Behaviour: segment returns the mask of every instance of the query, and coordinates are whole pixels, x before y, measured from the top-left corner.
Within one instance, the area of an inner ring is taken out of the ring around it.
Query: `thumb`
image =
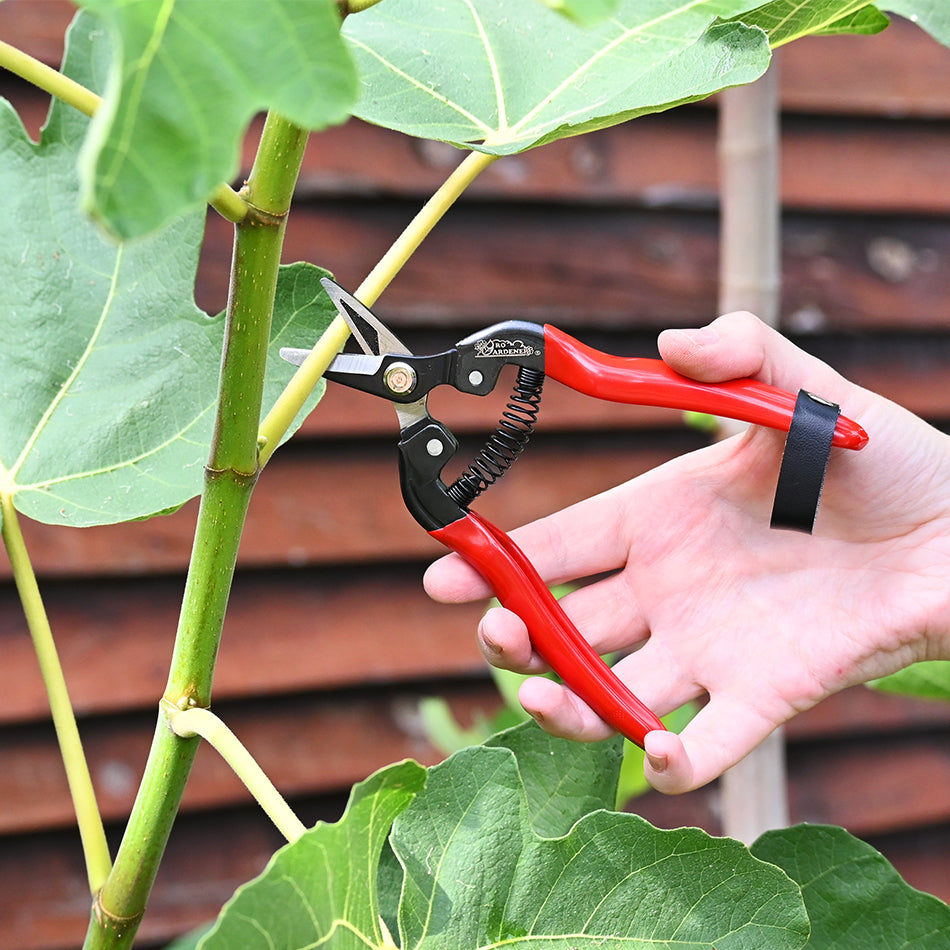
[[[779,333],[748,312],[735,312],[719,317],[705,328],[688,330],[678,329],[662,331],[658,340],[660,353],[665,362],[678,373],[703,382],[715,382],[748,377],[791,391],[804,388],[836,401],[854,387],[837,373],[818,359],[804,352]]]
[[[742,703],[737,703],[723,697],[714,697],[679,734],[656,730],[645,737],[644,774],[650,784],[657,790],[667,794],[678,794],[701,787],[719,776],[742,759],[761,743],[777,726],[776,722]]]

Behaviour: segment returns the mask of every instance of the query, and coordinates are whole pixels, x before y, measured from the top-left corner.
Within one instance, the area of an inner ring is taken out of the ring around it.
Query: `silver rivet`
[[[394,362],[387,367],[384,374],[384,381],[389,390],[394,393],[401,394],[410,393],[416,384],[417,375],[412,366],[403,362]]]
[[[431,456],[436,457],[442,454],[444,448],[443,444],[439,439],[433,438],[428,441],[426,445],[426,450]]]
[[[483,374],[479,370],[474,370],[469,373],[468,380],[472,386],[478,386],[483,382],[484,378]]]

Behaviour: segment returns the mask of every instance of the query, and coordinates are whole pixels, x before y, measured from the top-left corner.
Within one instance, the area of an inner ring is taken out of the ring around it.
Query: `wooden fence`
[[[463,718],[498,703],[472,637],[480,607],[444,607],[429,602],[420,588],[421,570],[440,551],[405,513],[399,496],[393,452],[394,421],[387,404],[331,386],[324,403],[266,471],[252,505],[216,680],[216,705],[307,822],[338,817],[350,783],[404,755],[437,761],[416,714],[419,697],[445,695]],[[802,41],[782,53],[784,247],[782,325],[797,341],[855,379],[942,425],[950,422],[950,54],[908,23],[897,22],[883,36]],[[611,352],[650,355],[659,328],[702,324],[715,315],[717,250],[715,109],[705,103],[500,161],[486,172],[384,295],[377,307],[414,348],[440,347],[489,322],[512,317],[548,320]],[[43,588],[110,835],[117,843],[146,755],[166,674],[195,514],[193,503],[176,514],[133,525],[77,530],[27,524],[27,538]],[[950,900],[950,708],[882,696],[859,687],[830,700],[788,726],[792,820],[839,823],[878,846],[914,884]],[[5,560],[0,563],[0,950],[52,950],[80,945],[89,905],[77,831],[37,668]],[[315,138],[306,156],[284,258],[321,263],[354,287],[459,158],[459,152],[353,122]],[[507,528],[620,482],[702,442],[671,412],[597,404],[549,383],[541,425],[526,455],[480,509]],[[203,748],[139,939],[156,945],[213,915],[235,886],[257,873],[280,840],[227,768]],[[58,66],[69,3],[8,0],[0,6],[0,36]],[[717,788],[673,799],[650,793],[632,806],[659,825],[696,824],[719,831]],[[197,289],[198,302],[212,313],[224,308],[231,239],[228,225],[211,213]],[[475,446],[497,418],[498,400],[438,396],[435,409]],[[36,135],[47,107],[45,97],[4,73],[0,87]]]

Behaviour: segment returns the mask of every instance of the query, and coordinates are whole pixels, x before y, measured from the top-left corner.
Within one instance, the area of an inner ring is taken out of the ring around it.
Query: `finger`
[[[651,786],[665,794],[678,794],[698,788],[718,777],[752,751],[780,724],[761,716],[747,706],[738,706],[730,701],[713,698],[678,735],[668,732],[649,733],[645,740],[644,774]]]
[[[615,488],[510,532],[510,536],[523,551],[546,583],[556,584],[620,568],[626,560],[621,504]],[[449,555],[431,564],[424,577],[425,590],[436,600],[453,603],[479,599],[490,595],[490,589],[475,569],[457,555]]]
[[[478,641],[480,649],[488,662],[499,668],[521,673],[539,673],[548,671],[546,663],[533,651],[527,628],[519,616],[503,608],[497,607],[486,611],[478,626]]]
[[[565,613],[583,637],[601,654],[630,650],[645,641],[649,634],[649,626],[640,606],[637,596],[625,574],[614,574],[564,595],[559,602]]]
[[[640,649],[620,659],[613,667],[613,671],[638,699],[646,705],[657,715],[661,717],[695,700],[705,697],[706,691],[683,665],[680,657],[670,651],[661,640],[648,639]]]
[[[622,575],[614,575],[563,596],[558,603],[581,635],[601,654],[630,649],[642,643],[650,635],[647,622],[627,581]],[[492,608],[483,615],[478,630],[480,647],[486,659],[497,667],[524,673],[542,672],[548,668],[532,648],[530,632],[522,620],[512,612],[501,608]]]
[[[545,730],[554,735],[580,741],[598,741],[617,731],[604,721],[581,699],[566,686],[546,679],[530,679],[523,684],[518,696],[525,708]],[[631,680],[622,664],[639,657],[638,653],[621,661],[613,669],[636,696],[658,715],[664,715],[705,694],[704,690],[682,674],[675,663],[656,669],[648,662],[640,665],[645,674],[642,684]],[[641,652],[646,654],[650,642]]]
[[[661,356],[674,370],[692,378],[707,382],[716,382],[750,376],[777,386],[795,391],[804,388],[817,391],[837,401],[855,388],[823,362],[801,350],[777,331],[769,327],[750,313],[736,312],[719,317],[708,326],[698,330],[668,330],[661,333],[658,342]]]
[[[491,588],[474,567],[457,554],[453,553],[443,557],[429,565],[423,577],[423,587],[431,598],[441,603],[460,603],[489,598],[492,594]]]
[[[545,678],[533,677],[523,683],[519,691],[519,699],[525,709],[546,732],[559,737],[580,741],[598,741],[609,737],[615,731],[572,692],[560,684]]]

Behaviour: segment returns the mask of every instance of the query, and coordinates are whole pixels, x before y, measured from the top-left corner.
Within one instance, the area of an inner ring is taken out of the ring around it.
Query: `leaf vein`
[[[350,35],[348,41],[375,59],[384,67],[418,89],[457,113],[480,130],[486,137],[494,130],[482,120],[458,104],[404,71],[388,60],[375,50]]]
[[[24,445],[18,458],[9,471],[10,478],[14,480],[19,472],[49,421],[73,385],[90,358],[109,314],[116,299],[119,274],[124,253],[124,247],[120,245],[116,252],[115,265],[111,276],[109,290],[95,326],[83,353],[56,395],[51,401]]]

